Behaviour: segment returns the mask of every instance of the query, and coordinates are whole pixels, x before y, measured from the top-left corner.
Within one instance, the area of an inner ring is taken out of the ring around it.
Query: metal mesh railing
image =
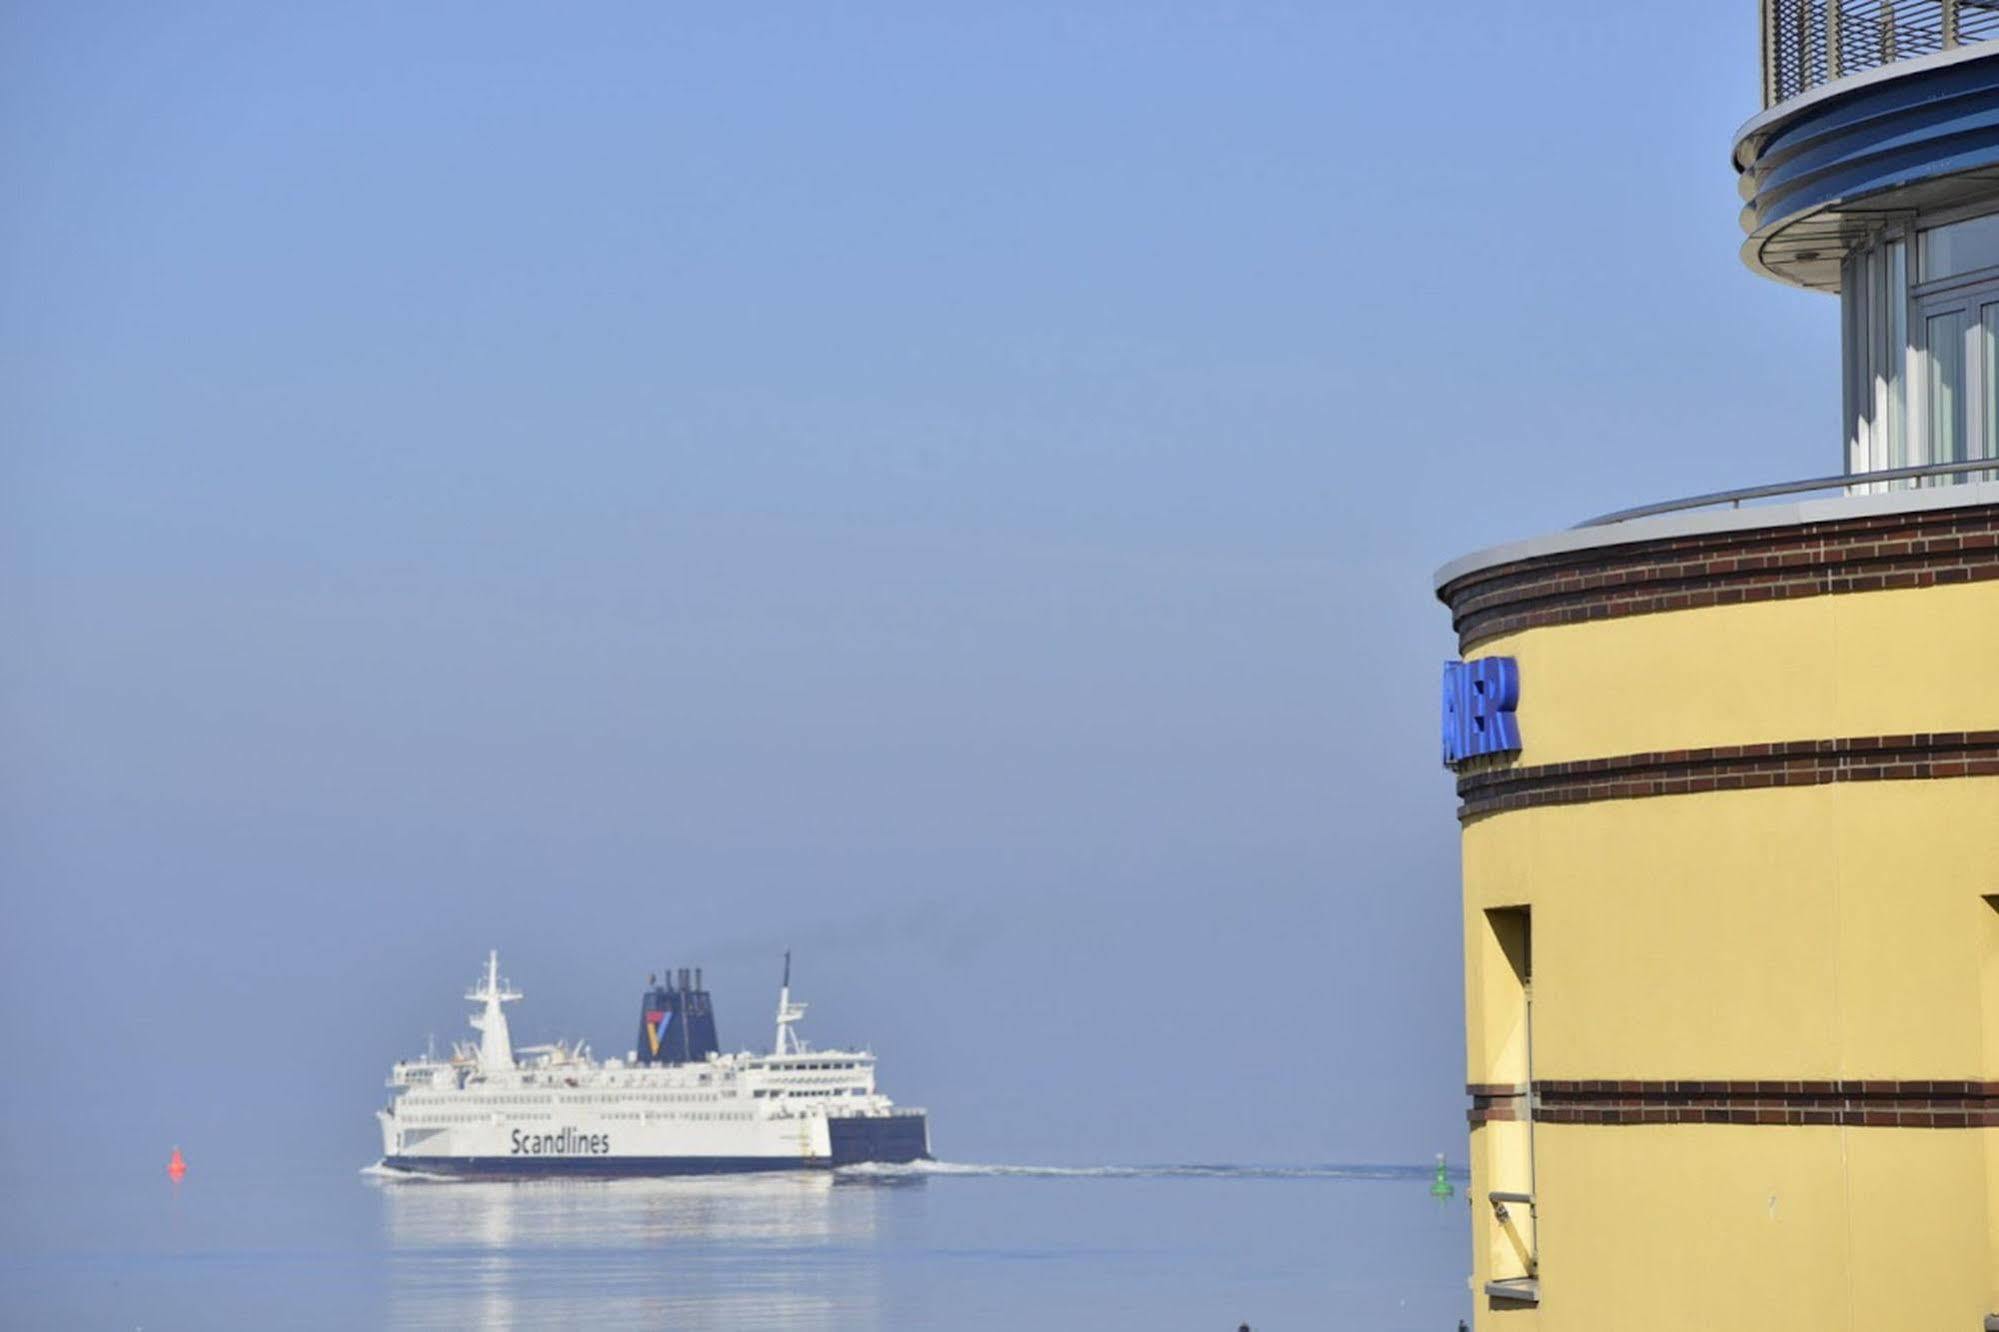
[[[1762,0],[1763,104],[1770,107],[1835,80],[1899,61],[1935,53],[1967,43],[1999,39],[1999,0]]]

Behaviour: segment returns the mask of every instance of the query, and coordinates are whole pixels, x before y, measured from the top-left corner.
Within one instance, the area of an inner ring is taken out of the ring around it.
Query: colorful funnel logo
[[[671,1011],[647,1011],[645,1015],[645,1027],[652,1054],[656,1059],[659,1055],[661,1044],[672,1016]]]

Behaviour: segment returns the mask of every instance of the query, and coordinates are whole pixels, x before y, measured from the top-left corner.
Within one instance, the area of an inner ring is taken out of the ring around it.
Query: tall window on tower
[[[1848,472],[1861,473],[1911,466],[1999,458],[1999,214],[1985,214],[1886,233],[1851,253],[1845,264],[1842,291]],[[1998,478],[1996,469],[1893,483],[1937,485]]]
[[[1502,1304],[1539,1299],[1538,1206],[1534,1160],[1533,1083],[1533,950],[1531,909],[1525,905],[1485,910],[1484,930],[1476,942],[1478,950],[1481,1061],[1486,1084],[1518,1089],[1514,1116],[1487,1122],[1482,1129],[1484,1174],[1474,1182],[1484,1193],[1484,1207],[1478,1207],[1486,1250],[1487,1294]]]

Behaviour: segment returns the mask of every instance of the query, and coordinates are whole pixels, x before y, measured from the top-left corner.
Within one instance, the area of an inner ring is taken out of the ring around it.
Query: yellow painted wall
[[[1852,1325],[1857,1329],[1980,1328],[1984,1314],[1999,1311],[1990,1301],[1994,1274],[1989,1270],[1990,1236],[1997,1221],[1987,1206],[1985,1179],[1991,1154],[1999,1149],[1999,1130],[1921,1130],[1845,1129],[1849,1217],[1852,1237]]]
[[[1633,753],[1785,740],[1991,729],[1999,720],[1999,580],[1921,590],[1814,596],[1792,601],[1702,608],[1523,631],[1480,643],[1470,656],[1511,655],[1520,661],[1522,692],[1517,710],[1523,741],[1520,764],[1539,764]]]
[[[1736,1332],[1924,1332],[1977,1331],[1988,1308],[1986,1162],[1999,1131],[1720,1126],[1536,1126],[1542,1300],[1530,1324],[1511,1312],[1494,1315],[1478,1300],[1480,1328],[1534,1327],[1544,1332]]]
[[[1986,895],[1999,893],[1999,777],[1845,783],[1539,807],[1475,819],[1463,833],[1468,1013],[1467,1082],[1498,1081],[1491,993],[1504,993],[1506,980],[1476,946],[1488,907],[1531,903],[1535,978],[1534,1072],[1541,1079],[1999,1078],[1999,1034],[1987,1035],[1986,953],[1994,938]]]
[[[1538,1079],[1999,1079],[1999,912],[1985,899],[1999,896],[1999,777],[1830,784],[1540,807],[1475,818],[1463,832],[1468,1082],[1518,1081],[1517,993],[1484,915],[1490,908],[1529,906],[1533,940],[1533,1076]],[[1999,1310],[1999,1130],[1693,1125],[1540,1125],[1532,1130],[1542,1304],[1498,1311],[1476,1299],[1480,1329],[1967,1329]],[[1483,644],[1473,655],[1510,654],[1521,661],[1523,765],[1776,740],[1999,729],[1999,582],[1694,610],[1525,631]],[[1476,1278],[1481,1288],[1508,1254],[1483,1195],[1516,1186],[1527,1151],[1524,1127],[1492,1123],[1472,1132]]]

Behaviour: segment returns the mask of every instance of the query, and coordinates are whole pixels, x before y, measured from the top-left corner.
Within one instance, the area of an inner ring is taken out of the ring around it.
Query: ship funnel
[[[720,1053],[711,997],[701,984],[699,969],[682,968],[665,972],[666,984],[651,984],[642,997],[639,1037],[635,1048],[639,1065],[672,1065],[704,1061],[710,1054]]]

